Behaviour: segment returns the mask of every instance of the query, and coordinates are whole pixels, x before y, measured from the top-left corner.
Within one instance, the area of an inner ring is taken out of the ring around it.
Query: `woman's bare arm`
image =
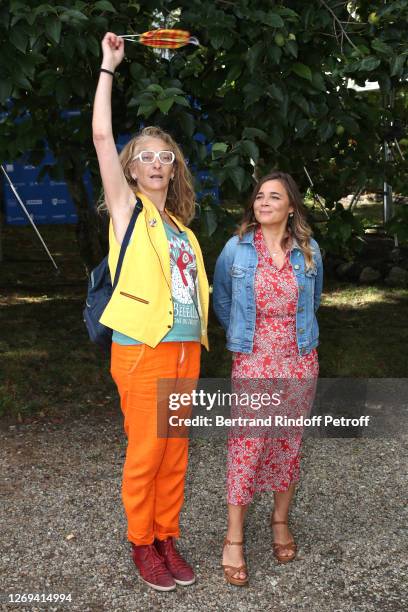
[[[105,201],[112,219],[114,232],[119,243],[121,243],[131,216],[135,197],[127,182],[120,162],[113,135],[111,101],[113,76],[101,71],[94,101],[92,127],[94,144],[97,154],[105,197]],[[124,55],[124,41],[112,33],[108,32],[102,42],[103,58],[102,67],[113,72],[123,59]]]

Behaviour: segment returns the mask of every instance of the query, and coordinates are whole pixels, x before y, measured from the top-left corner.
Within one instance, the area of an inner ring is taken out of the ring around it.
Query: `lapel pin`
[[[154,218],[149,221],[149,225],[152,227],[156,227],[157,225],[157,220],[158,219]]]

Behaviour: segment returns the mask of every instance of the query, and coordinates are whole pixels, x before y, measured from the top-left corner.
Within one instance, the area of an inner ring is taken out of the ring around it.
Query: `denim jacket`
[[[256,311],[254,287],[255,274],[258,263],[258,258],[254,242],[254,231],[245,234],[241,240],[236,235],[227,242],[216,263],[213,286],[213,303],[215,312],[226,333],[227,339],[227,348],[232,352],[252,353],[256,316]],[[290,252],[290,260],[298,285],[298,299],[296,315],[296,335],[299,354],[305,355],[318,345],[319,330],[316,315],[320,302],[323,283],[323,265],[319,246],[315,240],[311,238],[310,242],[313,252],[314,268],[305,271],[305,262],[303,253],[295,239]]]

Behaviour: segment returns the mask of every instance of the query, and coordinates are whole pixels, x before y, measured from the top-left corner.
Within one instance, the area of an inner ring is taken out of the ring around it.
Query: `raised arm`
[[[95,95],[92,125],[94,145],[96,149],[106,202],[113,224],[114,233],[119,243],[121,243],[131,216],[135,197],[127,182],[120,162],[113,135],[111,101],[113,76],[106,72],[101,71]],[[109,31],[102,40],[103,59],[101,68],[113,72],[123,59],[124,55],[124,41]]]

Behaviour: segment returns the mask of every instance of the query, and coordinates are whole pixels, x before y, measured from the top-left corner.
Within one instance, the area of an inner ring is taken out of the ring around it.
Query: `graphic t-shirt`
[[[162,340],[163,342],[180,341],[199,341],[201,336],[201,325],[198,308],[197,285],[197,267],[194,252],[189,242],[186,232],[178,232],[172,229],[168,224],[164,223],[165,230],[169,245],[174,321],[173,327]],[[137,340],[114,330],[112,340],[117,343],[123,345],[140,344]]]

